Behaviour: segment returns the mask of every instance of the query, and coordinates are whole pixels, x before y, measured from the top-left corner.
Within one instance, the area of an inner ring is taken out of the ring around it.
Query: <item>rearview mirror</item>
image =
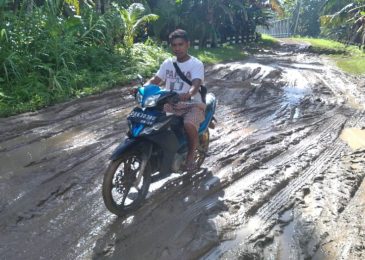
[[[144,82],[144,78],[139,74],[138,73],[136,80],[137,81],[138,81],[142,86]]]

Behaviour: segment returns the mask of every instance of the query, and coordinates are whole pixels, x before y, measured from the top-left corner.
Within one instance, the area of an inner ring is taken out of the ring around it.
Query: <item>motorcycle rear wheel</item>
[[[119,216],[124,216],[130,213],[140,207],[148,192],[151,181],[151,171],[149,162],[144,162],[146,165],[142,173],[142,177],[138,184],[136,182],[138,173],[139,173],[143,164],[144,156],[142,156],[142,152],[136,150],[132,150],[125,153],[118,159],[111,162],[108,167],[104,175],[102,190],[103,199],[106,206],[109,211]]]

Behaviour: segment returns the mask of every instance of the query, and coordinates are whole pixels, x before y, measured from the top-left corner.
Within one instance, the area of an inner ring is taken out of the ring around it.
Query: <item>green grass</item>
[[[274,47],[279,45],[279,40],[271,36],[266,34],[262,34],[261,37],[260,41],[260,45],[264,47]]]
[[[364,75],[365,73],[365,55],[358,57],[350,56],[352,57],[340,57],[334,58],[336,61],[337,66],[341,68],[342,70],[351,74],[358,75]]]
[[[309,43],[312,47],[314,52],[323,53],[342,54],[347,54],[348,52],[346,45],[342,44],[342,43],[331,40],[324,39],[304,38],[295,38],[295,39],[304,41],[305,42]]]
[[[335,61],[336,65],[342,70],[350,74],[356,75],[360,75],[365,74],[365,53],[356,46],[347,45],[331,40],[323,39],[305,38],[299,37],[297,38],[292,38],[295,40],[309,43],[311,46],[310,50],[315,53],[324,54],[328,54],[328,57]]]
[[[208,64],[214,64],[222,62],[231,61],[242,60],[246,58],[247,58],[248,54],[243,48],[242,46],[238,45],[228,45],[218,48],[203,48],[198,50],[194,49],[189,49],[189,53],[201,60],[203,63]]]

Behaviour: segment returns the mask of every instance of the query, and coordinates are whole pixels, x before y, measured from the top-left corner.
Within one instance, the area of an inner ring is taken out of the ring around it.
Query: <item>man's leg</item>
[[[187,135],[188,141],[188,152],[186,160],[186,165],[189,166],[193,164],[194,160],[195,151],[198,145],[198,132],[196,128],[193,124],[189,123],[185,122],[187,123],[184,123],[184,128]]]
[[[194,161],[195,157],[195,153],[198,146],[199,138],[198,130],[199,128],[200,123],[204,120],[204,108],[206,108],[202,105],[196,105],[191,107],[190,107],[189,111],[184,115],[184,128],[187,135],[188,141],[188,152],[186,160],[186,163],[188,171],[194,171],[197,166]]]

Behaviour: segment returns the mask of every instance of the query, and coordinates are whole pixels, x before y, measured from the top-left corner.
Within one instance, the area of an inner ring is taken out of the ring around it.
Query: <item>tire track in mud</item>
[[[274,215],[280,213],[284,207],[291,204],[291,199],[296,192],[306,185],[310,183],[317,174],[325,170],[332,161],[336,159],[338,154],[343,150],[344,146],[343,142],[335,142],[331,150],[326,150],[318,159],[314,161],[315,166],[311,167],[292,182],[288,183],[287,187],[286,187],[275,196],[271,199],[269,203],[259,209],[256,214],[261,219],[263,224],[271,220]]]
[[[332,143],[331,140],[326,140],[325,143],[331,143],[329,147],[324,148],[325,151],[319,152],[319,157],[314,159],[311,163],[315,165],[308,169],[291,183],[287,185],[285,189],[276,195],[269,203],[262,207],[257,212],[258,217],[266,223],[271,217],[277,213],[276,211],[282,209],[284,205],[289,205],[288,200],[302,187],[313,180],[313,177],[324,171],[334,160],[338,159],[338,155],[345,149],[345,145],[343,141],[337,140]],[[321,141],[334,133],[329,133],[333,128],[335,126],[344,125],[346,119],[342,117],[334,121],[327,129],[327,133],[324,134],[319,138]],[[341,132],[342,127],[336,130]],[[335,136],[336,140],[339,134],[339,133]]]
[[[308,169],[305,165],[303,174],[295,174],[300,177],[294,177],[294,180],[290,181],[293,177],[281,181],[266,194],[261,197],[251,208],[247,208],[239,214],[237,218],[231,220],[234,224],[229,223],[228,225],[235,226],[233,230],[227,229],[228,233],[235,232],[235,238],[231,238],[232,235],[228,235],[228,239],[234,239],[223,243],[206,255],[203,259],[214,259],[218,258],[229,259],[235,259],[241,257],[247,257],[251,259],[259,259],[263,257],[262,253],[256,247],[262,248],[272,240],[272,236],[271,231],[281,216],[297,202],[298,196],[298,191],[305,191],[309,184],[321,179],[321,176],[326,169],[332,166],[332,162],[335,162],[346,148],[345,144],[337,138],[338,134],[331,136],[336,141],[332,144],[331,140],[326,140],[327,147],[316,153],[315,158],[310,159],[311,163]],[[341,131],[346,119],[342,116],[327,124],[326,130],[320,134],[316,133],[317,138],[310,137],[313,143],[306,143],[305,146],[310,146],[318,140],[323,140],[323,137],[332,135],[330,131],[337,127],[336,131]],[[260,177],[269,178],[270,174],[261,173],[260,176],[257,170],[242,178],[247,180],[242,182],[238,181],[235,185],[246,186],[253,185],[257,187],[263,186],[259,179]],[[290,152],[297,149],[294,145],[293,149],[289,149],[287,153],[268,162],[268,165],[275,161],[274,165],[279,166],[290,162],[292,158],[297,158],[297,154]],[[364,119],[360,117],[347,123],[349,125],[355,125]],[[271,169],[262,171],[270,171],[273,176],[281,174],[281,171],[276,173]],[[243,196],[233,201],[233,205],[237,205],[237,201],[245,197]],[[272,254],[265,257],[276,257]],[[236,191],[236,196],[241,193]],[[300,148],[297,151],[301,154]],[[265,204],[262,204],[266,201],[269,201]]]
[[[316,145],[316,141],[318,141],[324,137],[326,133],[332,130],[334,126],[341,125],[343,122],[343,118],[339,118],[336,120],[330,121],[331,123],[326,124],[318,129],[313,127],[313,125],[319,124],[317,123],[319,122],[313,123],[312,128],[302,134],[295,139],[289,140],[292,142],[285,142],[285,146],[288,148],[284,152],[263,164],[259,167],[258,171],[265,171],[265,174],[262,174],[265,176],[270,173],[275,173],[279,169],[284,169],[295,160],[301,156],[304,152],[310,148],[312,148]],[[255,176],[257,172],[252,172],[249,174]],[[298,134],[298,130],[294,131],[293,130],[293,134]],[[311,142],[306,142],[306,138],[307,139],[311,138]],[[316,129],[318,133],[313,133]]]
[[[327,156],[330,158],[337,158],[336,155],[338,156],[341,151],[343,151],[345,145],[339,141],[337,141],[336,145],[338,146],[336,151],[332,151],[333,147],[331,147],[331,142],[329,142],[328,152]],[[267,205],[271,205],[271,209],[269,206],[266,206],[270,208],[266,209],[267,211],[272,213],[266,213],[270,216],[271,216],[275,214],[275,210],[274,212],[272,212],[274,208],[278,207],[279,208],[277,214],[281,213],[280,208],[281,208],[285,205],[287,206],[285,207],[290,207],[290,204],[288,205],[285,204],[289,201],[279,201],[279,202],[269,204]],[[339,123],[343,125],[344,121],[342,118],[342,123],[340,122],[332,122],[334,123],[327,128],[330,130],[334,128],[332,127],[339,130],[336,131],[342,131],[342,126],[338,129],[338,125],[337,124]],[[271,166],[277,166],[279,161],[281,161],[281,157],[284,154],[281,154],[281,156],[276,158],[270,163],[270,160],[268,164]],[[220,255],[216,253],[218,252],[216,251],[220,251],[219,248],[212,252],[214,253],[208,254],[207,260],[209,257],[216,258]],[[316,162],[315,165],[318,165],[318,163],[323,163],[319,165],[324,167],[324,164],[329,161],[325,161],[321,162],[321,160],[327,158],[326,156],[321,156],[317,164]],[[292,188],[291,192],[294,193],[298,190],[300,190],[301,186],[293,188]],[[291,187],[291,184],[284,183],[283,182],[282,187],[286,187],[287,186]],[[320,145],[327,142],[324,140],[318,140]],[[228,254],[231,257],[236,258],[240,255],[238,254],[234,255]],[[264,210],[260,208],[259,212],[263,215]],[[298,183],[300,183],[304,180],[300,179],[299,178]],[[225,247],[223,251],[222,249],[221,252],[223,252],[227,250]],[[317,173],[322,172],[319,170],[317,170]],[[256,177],[254,182],[258,181]],[[236,242],[238,244],[241,238]],[[261,175],[265,176],[266,174],[264,173]],[[317,166],[312,167],[315,169],[316,167]],[[288,155],[289,157],[293,155]],[[247,177],[251,175],[250,173]],[[231,224],[233,225],[231,226],[237,226],[235,225]],[[231,246],[234,247],[235,244]],[[337,134],[336,138],[339,135]],[[222,257],[225,258],[225,255]],[[308,177],[310,176],[306,176],[304,177]],[[313,174],[312,172],[311,177]],[[258,185],[256,186],[259,186],[259,182]],[[292,157],[295,158],[295,156]],[[281,188],[278,189],[281,190]],[[268,230],[265,231],[268,232]]]
[[[279,213],[284,205],[289,206],[289,197],[295,193],[302,186],[291,184],[292,182],[303,185],[303,181],[312,176],[308,174],[299,175],[301,167],[289,175],[281,179],[270,188],[262,190],[261,188],[266,181],[271,180],[277,176],[283,175],[288,166],[306,150],[316,144],[317,141],[327,136],[331,136],[331,132],[334,126],[341,126],[345,120],[342,116],[333,120],[329,120],[326,124],[311,135],[308,135],[296,145],[295,144],[285,152],[270,160],[259,169],[251,172],[235,183],[233,183],[229,189],[233,190],[233,194],[228,195],[236,199],[230,202],[234,205],[238,205],[240,200],[245,200],[250,194],[250,189],[258,191],[259,196],[254,203],[247,203],[243,210],[239,213],[237,217],[228,222],[227,226],[251,226],[250,219],[251,217],[255,223],[255,226],[260,227],[259,229],[267,233],[267,229],[263,228],[264,224],[269,221],[271,216]],[[222,253],[232,248],[238,247],[243,241],[249,241],[249,236],[257,231],[253,231],[249,233],[243,228],[244,237],[239,236],[240,230],[237,231],[238,234],[236,240],[225,242],[219,247],[205,257],[205,259],[209,259],[218,257]],[[284,197],[286,200],[275,199],[278,194],[289,195]],[[312,161],[317,165],[315,158],[309,158],[305,161]],[[256,215],[260,215],[260,224],[256,223],[258,218]],[[308,162],[305,162],[304,169],[308,166]],[[297,175],[301,176],[298,180],[294,178]],[[313,141],[306,142],[306,138]],[[318,150],[316,157],[321,153]],[[268,204],[264,203],[269,200]],[[317,169],[315,165],[313,168]],[[232,236],[228,234],[228,237]]]
[[[362,259],[361,255],[364,255],[364,250],[361,250],[361,244],[351,242],[360,238],[353,234],[365,229],[365,222],[358,221],[359,217],[355,214],[358,210],[354,210],[354,215],[347,216],[344,212],[350,205],[358,203],[357,207],[365,209],[362,203],[352,201],[355,193],[359,193],[360,186],[364,179],[365,167],[365,151],[363,150],[352,152],[344,144],[344,149],[338,159],[329,164],[327,169],[316,176],[310,186],[306,186],[302,194],[299,194],[293,206],[290,210],[292,218],[284,221],[280,225],[273,228],[277,230],[282,230],[283,235],[277,234],[272,236],[273,241],[264,247],[264,256],[269,258],[276,254],[285,258],[292,257],[296,258],[313,259]],[[363,114],[354,115],[347,123],[345,127],[362,127],[364,120]],[[346,256],[339,257],[339,249],[344,246],[351,249]],[[336,245],[336,250],[329,250],[324,255],[326,244]],[[338,246],[341,240],[335,237],[342,237],[344,232],[348,234],[348,240],[342,241],[342,245]],[[348,225],[347,229],[338,229],[337,222],[341,222],[344,226]],[[346,224],[346,220],[349,223],[353,222],[355,224]],[[351,228],[356,224],[356,229]],[[281,214],[285,215],[288,211]],[[330,237],[335,238],[331,241]]]

